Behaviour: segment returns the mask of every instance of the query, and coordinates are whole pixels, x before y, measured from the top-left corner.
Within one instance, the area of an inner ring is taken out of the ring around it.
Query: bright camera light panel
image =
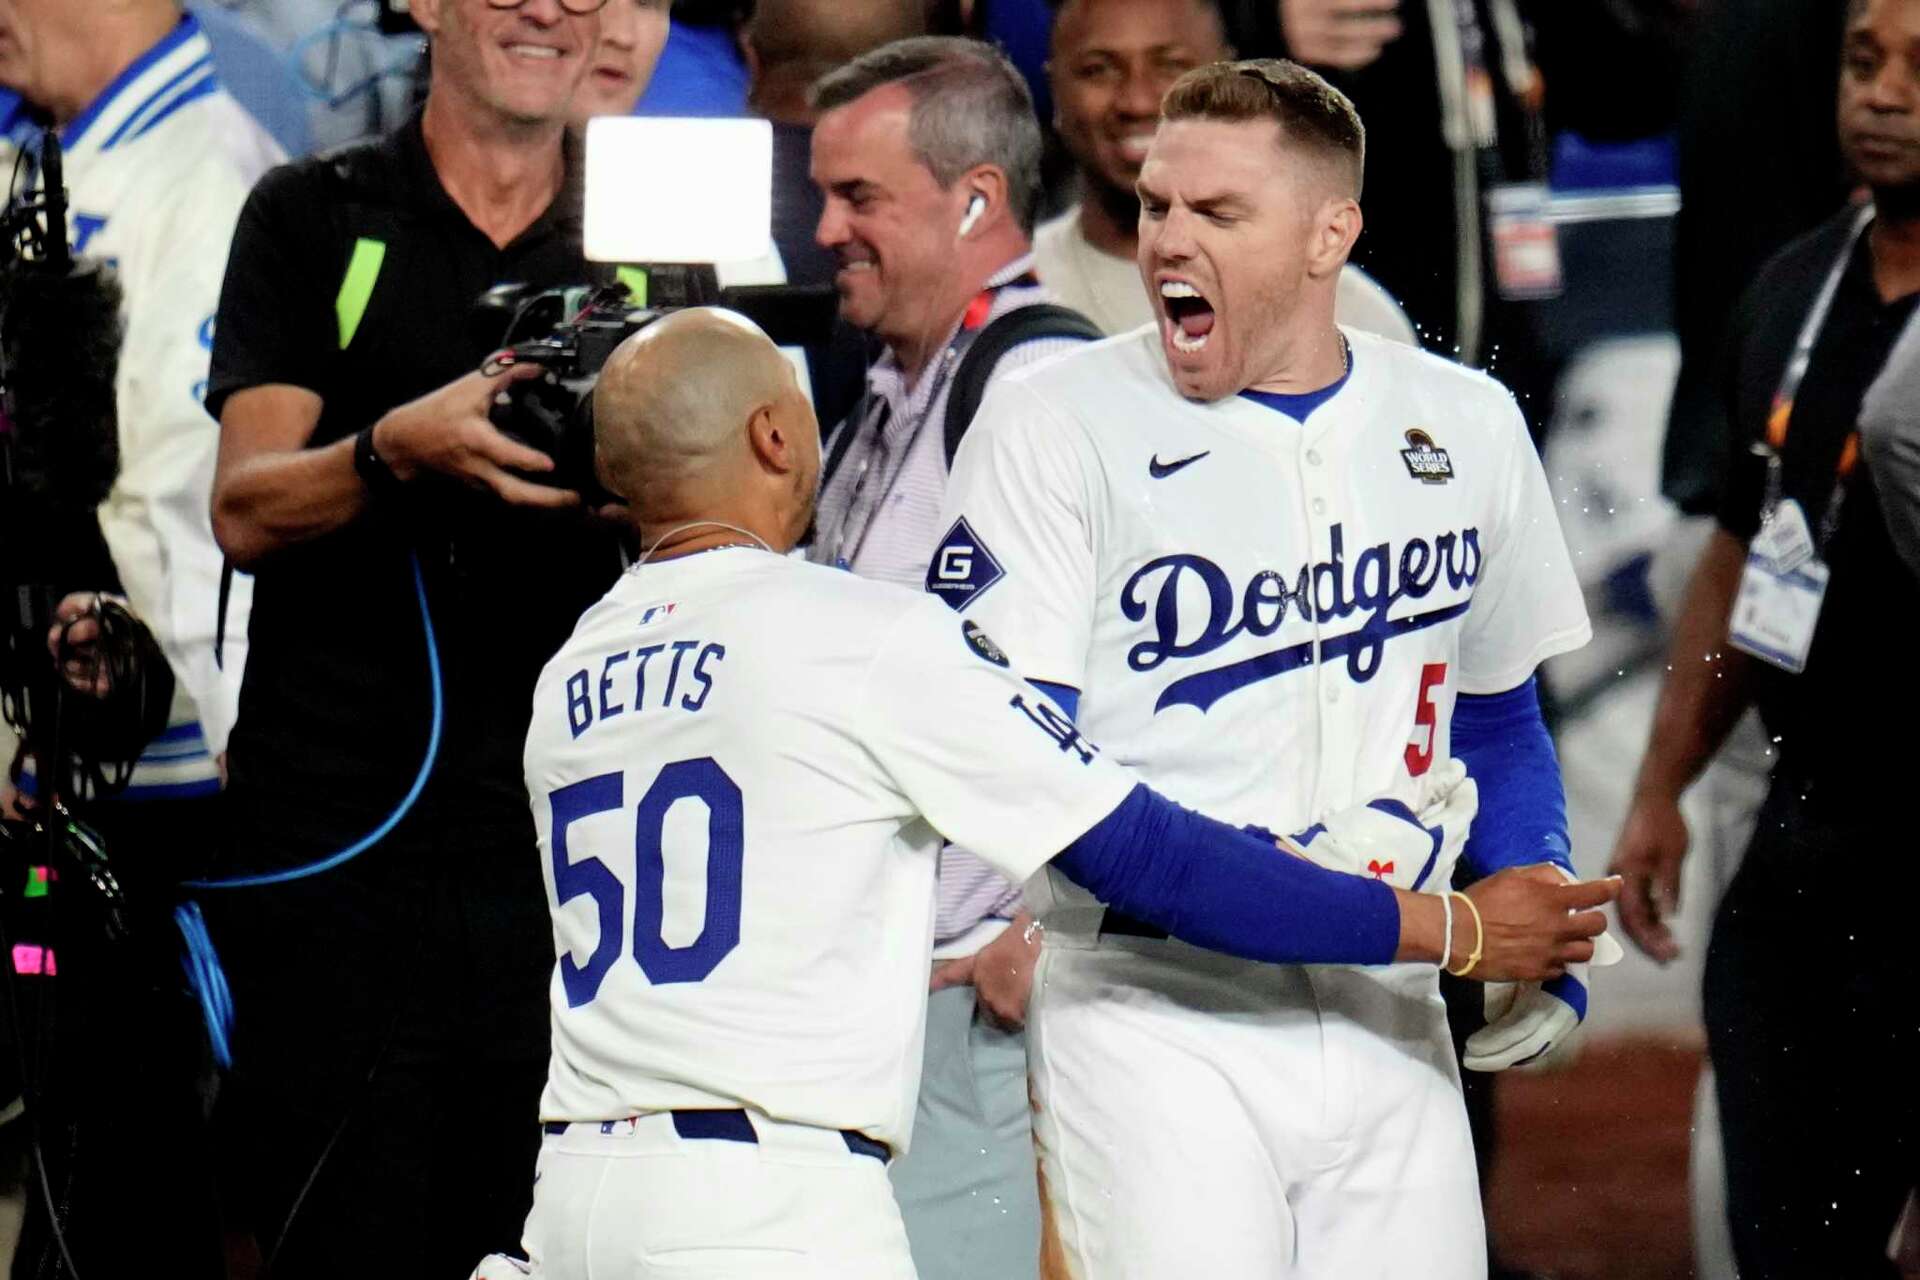
[[[624,263],[722,263],[762,258],[771,244],[772,125],[762,120],[605,117],[590,120],[586,134],[585,254],[589,260]]]

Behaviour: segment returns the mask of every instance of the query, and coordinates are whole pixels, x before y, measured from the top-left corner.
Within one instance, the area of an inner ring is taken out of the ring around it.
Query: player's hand
[[[1609,871],[1623,881],[1618,911],[1624,931],[1640,950],[1661,964],[1669,963],[1681,953],[1667,924],[1680,906],[1680,871],[1690,840],[1677,797],[1641,794],[1636,795],[1613,852]]]
[[[1615,879],[1567,883],[1558,870],[1546,864],[1505,870],[1479,881],[1464,892],[1479,912],[1481,959],[1465,976],[1484,982],[1535,982],[1560,977],[1572,965],[1593,960],[1596,938],[1606,931],[1606,917],[1596,909],[1617,898],[1621,883]],[[1476,941],[1473,914],[1455,904],[1451,966],[1458,970]]]
[[[929,994],[951,987],[973,984],[977,956],[966,956],[934,963],[929,986]]]
[[[1417,813],[1396,797],[1382,797],[1332,815],[1305,832],[1275,840],[1284,849],[1330,870],[1378,879],[1408,891],[1444,892],[1450,887],[1454,866],[1463,850],[1477,807],[1477,784],[1467,776],[1465,763],[1450,758],[1423,775],[1413,792]]]
[[[1571,963],[1560,977],[1541,982],[1495,982],[1486,984],[1483,991],[1486,1025],[1467,1039],[1463,1065],[1474,1071],[1494,1072],[1539,1061],[1557,1047],[1565,1046],[1584,1019],[1590,1002],[1589,969],[1617,964],[1624,956],[1619,945],[1608,932],[1594,939],[1595,955],[1591,963]],[[1567,883],[1577,883],[1571,872],[1554,864],[1542,864],[1555,870]]]
[[[46,640],[49,654],[59,666],[67,684],[78,692],[102,699],[111,691],[108,667],[100,660],[99,643],[102,633],[99,614],[101,601],[111,598],[125,607],[125,602],[98,592],[78,592],[67,595],[56,606]]]
[[[1022,909],[1006,929],[975,956],[972,978],[977,994],[977,1007],[995,1024],[1006,1029],[1017,1029],[1024,1026],[1035,966],[1041,950],[1042,931],[1032,928],[1032,916]]]
[[[1282,32],[1292,59],[1309,65],[1344,70],[1359,70],[1376,61],[1386,45],[1400,38],[1403,27],[1398,16],[1399,0],[1279,0],[1278,9]]]
[[[547,473],[555,467],[552,458],[503,434],[487,416],[497,396],[514,382],[543,375],[543,367],[530,363],[506,366],[495,373],[475,372],[388,412],[374,427],[373,443],[376,452],[401,480],[410,480],[424,471],[435,471],[494,494],[509,504],[548,508],[578,507],[581,497],[573,491],[533,483],[512,472]]]

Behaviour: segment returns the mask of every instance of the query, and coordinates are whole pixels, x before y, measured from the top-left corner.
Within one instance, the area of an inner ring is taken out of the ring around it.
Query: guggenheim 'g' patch
[[[970,620],[964,620],[962,627],[963,637],[971,649],[978,655],[992,664],[1002,668],[1010,668],[1010,660],[1003,650],[980,628]]]
[[[958,613],[1005,575],[1001,565],[962,517],[956,521],[934,552],[925,579],[926,590],[935,595]]]
[[[1426,484],[1443,484],[1451,480],[1454,474],[1449,452],[1437,446],[1432,437],[1423,429],[1415,428],[1404,433],[1408,448],[1400,452],[1412,478]]]

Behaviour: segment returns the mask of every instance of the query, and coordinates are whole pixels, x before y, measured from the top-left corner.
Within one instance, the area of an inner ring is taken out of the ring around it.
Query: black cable
[[[299,1213],[336,1147],[356,1115],[371,1096],[375,1080],[392,1052],[402,1020],[418,991],[420,968],[426,953],[426,929],[421,929],[418,934],[412,963],[408,967],[408,979],[405,993],[396,1003],[384,1035],[364,1075],[290,1206],[271,1250],[265,1257],[259,1280],[272,1280],[274,1265],[283,1251]]]
[[[41,824],[45,834],[45,865],[50,869],[48,889],[49,944],[63,936],[58,922],[67,892],[79,892],[97,868],[80,868],[78,858],[64,858],[63,833],[70,835],[61,797],[86,792],[93,795],[111,794],[125,786],[132,762],[116,761],[110,765],[66,759],[65,740],[69,665],[80,648],[72,639],[73,628],[83,621],[94,621],[99,633],[78,676],[92,690],[104,664],[111,692],[119,698],[143,687],[144,675],[116,609],[103,609],[97,597],[89,612],[61,623],[54,646],[53,713],[46,760],[40,760]],[[81,1276],[67,1240],[61,1205],[53,1190],[41,1120],[40,1082],[49,1076],[56,1030],[58,983],[47,983],[42,994],[33,1064],[29,1065],[11,937],[0,911],[0,965],[5,967],[6,1002],[29,1138],[31,1161],[59,1257],[73,1280]],[[68,889],[61,889],[55,869],[72,862]]]
[[[24,1027],[20,1018],[17,974],[12,939],[0,911],[0,966],[5,969],[6,1002],[16,1058],[32,1163],[58,1253],[73,1280],[82,1280],[67,1241],[60,1206],[56,1201],[47,1164],[41,1124],[38,1082],[46,1073],[54,1020],[54,984],[48,983],[41,1002],[37,1071],[29,1071]],[[50,917],[57,916],[62,893],[56,890],[52,870],[60,865],[60,835],[62,828],[58,763],[40,781],[44,796],[42,825],[46,834],[46,865],[50,868],[48,900]],[[59,673],[54,684],[54,711],[50,751],[55,762],[61,759],[66,680]],[[68,632],[77,618],[62,626],[56,664],[58,672],[64,672],[64,662],[71,649]],[[59,934],[55,918],[50,931],[56,940]]]

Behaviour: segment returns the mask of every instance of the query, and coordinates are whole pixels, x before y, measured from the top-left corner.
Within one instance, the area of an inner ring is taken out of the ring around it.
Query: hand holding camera
[[[513,505],[559,509],[576,508],[582,499],[576,491],[533,482],[514,473],[540,475],[554,471],[553,458],[502,433],[488,417],[498,398],[512,384],[544,373],[536,364],[507,364],[472,373],[389,412],[373,427],[372,443],[379,460],[401,481],[410,481],[423,471],[439,472],[478,489],[488,490]]]

